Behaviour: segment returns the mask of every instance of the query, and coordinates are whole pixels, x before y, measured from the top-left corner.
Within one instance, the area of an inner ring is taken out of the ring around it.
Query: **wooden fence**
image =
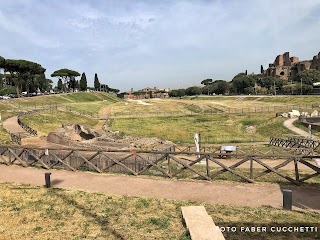
[[[212,181],[221,174],[228,172],[246,182],[252,183],[257,179],[268,174],[273,173],[281,177],[294,184],[298,185],[303,182],[320,174],[320,168],[309,161],[313,157],[301,155],[278,155],[276,158],[282,162],[276,166],[272,167],[266,164],[265,160],[275,159],[275,155],[259,154],[241,154],[235,155],[227,153],[164,152],[144,151],[126,151],[120,150],[106,151],[70,149],[51,149],[29,148],[0,146],[0,161],[7,165],[18,164],[25,167],[34,166],[50,169],[55,168],[71,170],[71,171],[84,170],[94,171],[99,173],[112,172],[123,172],[135,175],[158,175],[170,178],[178,178],[183,177],[186,172],[193,174],[198,179]],[[294,162],[293,177],[280,171],[280,169],[289,164]],[[249,161],[248,174],[243,173],[236,168]],[[220,159],[228,156],[238,160],[233,165],[227,166],[225,160]],[[306,166],[312,173],[305,174],[301,175],[299,168],[301,164]],[[212,163],[220,168],[211,169]],[[259,164],[262,168],[253,168]]]
[[[276,146],[287,148],[291,148],[310,149],[314,151],[318,149],[320,145],[320,141],[309,138],[302,137],[300,136],[288,135],[281,138],[271,137],[270,138],[270,144]]]

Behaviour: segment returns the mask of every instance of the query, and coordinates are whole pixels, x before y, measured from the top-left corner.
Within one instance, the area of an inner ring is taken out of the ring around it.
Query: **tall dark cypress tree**
[[[100,89],[100,83],[98,78],[97,73],[95,73],[94,82],[94,86],[95,90],[99,91]]]
[[[87,89],[87,81],[86,76],[84,71],[81,76],[80,83],[80,91],[86,91]]]

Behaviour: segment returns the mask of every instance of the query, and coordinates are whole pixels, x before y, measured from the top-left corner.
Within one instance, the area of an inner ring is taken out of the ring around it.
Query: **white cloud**
[[[229,80],[240,71],[258,71],[261,64],[265,65],[274,60],[275,56],[286,51],[303,59],[310,58],[318,52],[320,36],[317,34],[320,22],[319,18],[320,4],[317,0],[302,1],[298,0],[277,1],[273,0],[267,1],[260,0],[236,1],[210,0],[196,1],[114,1],[90,1],[80,0],[50,1],[24,0],[10,1],[0,0],[0,34],[6,37],[0,38],[0,52],[4,57],[34,59],[41,63],[47,70],[47,76],[58,68],[67,67],[81,72],[85,71],[89,80],[97,72],[100,79],[112,86],[125,90],[132,87],[139,88],[155,85],[160,87],[193,84],[205,77]]]

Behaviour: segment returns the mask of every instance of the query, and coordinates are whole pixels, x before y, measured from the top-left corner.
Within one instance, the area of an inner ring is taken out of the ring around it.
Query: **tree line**
[[[190,96],[203,94],[207,95],[224,94],[276,94],[308,94],[312,92],[314,88],[314,83],[320,82],[320,71],[314,69],[306,70],[297,73],[291,81],[284,80],[279,77],[266,77],[259,74],[247,74],[247,72],[237,74],[230,83],[224,80],[220,80],[206,79],[201,81],[202,87],[198,86],[194,86],[183,89],[174,89],[169,92],[169,96],[174,97]]]
[[[30,93],[39,91],[44,92],[48,92],[53,89],[53,81],[46,78],[45,73],[46,69],[42,67],[39,63],[18,59],[6,59],[0,55],[0,94],[7,94],[15,92],[18,98],[21,96],[21,92],[27,92],[28,97]],[[51,75],[51,77],[57,77],[58,81],[55,90],[63,92],[76,91],[76,90],[85,91],[88,89],[92,90],[119,93],[118,89],[111,88],[106,84],[101,84],[96,73],[94,79],[94,87],[92,88],[88,87],[87,80],[85,73],[82,73],[80,80],[76,80],[76,77],[80,76],[79,72],[65,68],[54,71]]]

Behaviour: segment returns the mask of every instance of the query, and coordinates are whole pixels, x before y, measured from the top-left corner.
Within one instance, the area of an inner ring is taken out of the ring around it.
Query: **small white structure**
[[[292,110],[292,111],[288,113],[288,116],[291,118],[295,117],[299,117],[300,116],[300,112],[297,110]]]
[[[200,134],[199,133],[195,133],[194,138],[196,150],[196,152],[200,152]],[[200,155],[197,155],[197,158],[200,158]]]
[[[311,113],[311,117],[314,117],[319,115],[318,111],[316,110],[315,110]]]

